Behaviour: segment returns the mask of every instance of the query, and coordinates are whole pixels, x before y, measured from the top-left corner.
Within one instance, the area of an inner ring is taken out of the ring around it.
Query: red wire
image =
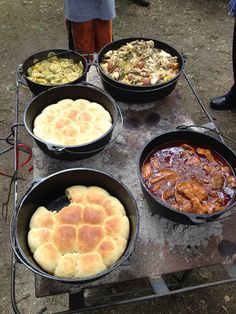
[[[25,144],[21,143],[16,146],[16,166],[17,170],[22,167],[30,161],[32,157],[32,151],[31,147]],[[29,155],[23,162],[19,164],[19,160],[20,150],[21,147],[25,148],[28,151]],[[7,177],[12,178],[12,175],[10,175],[0,171],[0,175]],[[33,167],[32,165],[28,168],[27,172],[28,172],[32,171]]]
[[[13,176],[3,173],[4,172],[0,172],[0,175],[7,177],[13,178],[11,177]]]
[[[18,144],[16,147],[16,165],[18,170],[21,166],[22,167],[30,161],[32,157],[32,151],[31,147],[25,144]],[[28,158],[26,158],[20,165],[19,162],[19,157],[20,149],[21,147],[25,148],[28,152],[29,154]],[[28,171],[28,172],[32,170],[33,167],[31,165],[27,171]]]

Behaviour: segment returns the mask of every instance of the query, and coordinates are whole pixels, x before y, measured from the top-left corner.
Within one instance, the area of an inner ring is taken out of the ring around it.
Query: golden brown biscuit
[[[109,195],[110,196],[105,197],[101,205],[102,205],[106,212],[107,217],[108,216],[119,215],[125,215],[125,210],[123,206],[120,201],[116,198]]]
[[[86,187],[81,185],[77,185],[66,189],[66,194],[68,198],[71,202],[74,202],[84,204],[88,203],[101,204],[104,200],[106,196],[110,196],[108,192],[102,188],[95,186]]]
[[[37,248],[34,254],[34,258],[39,265],[45,270],[49,273],[54,274],[56,268],[61,257],[61,255],[56,246],[52,243],[48,242],[49,243],[46,243]]]
[[[122,237],[126,239],[128,239],[129,233],[129,221],[127,217],[128,216],[124,216],[117,215],[109,217],[105,221],[105,231],[108,236]]]
[[[94,122],[95,120],[94,115],[91,113],[87,111],[82,111],[78,116],[78,122],[86,122],[84,123],[89,122]],[[91,125],[90,123],[89,125]]]
[[[77,246],[77,230],[75,226],[71,225],[60,225],[53,230],[52,237],[52,241],[55,245],[61,254],[71,253],[76,252]]]
[[[78,277],[82,278],[94,275],[106,269],[106,267],[102,260],[101,255],[96,252],[91,252],[93,253],[87,253],[81,254],[78,256],[78,260],[77,262],[78,264],[77,269],[77,273]]]
[[[73,108],[74,106],[74,101],[71,99],[65,99],[58,101],[56,105],[57,105],[57,108],[60,108],[62,111],[62,109]]]
[[[109,130],[111,126],[110,122],[106,121],[98,121],[100,122],[96,122],[96,124],[94,130],[98,132],[99,133],[104,134]]]
[[[112,121],[111,118],[110,114],[106,111],[104,113],[103,107],[99,104],[95,102],[91,102],[89,108],[89,112],[94,113],[94,115],[96,122],[102,121],[106,121],[110,122]]]
[[[74,254],[72,254],[68,253],[70,254],[66,254],[59,259],[58,264],[55,270],[55,276],[67,278],[71,278],[76,277],[76,270],[78,254],[72,253]]]
[[[55,223],[59,225],[64,224],[71,224],[76,226],[80,224],[81,224],[83,211],[84,206],[76,203],[72,203],[67,206],[63,208],[59,211],[55,217]]]
[[[105,211],[102,206],[95,204],[87,204],[89,205],[84,205],[83,216],[83,222],[86,224],[103,224],[104,219],[106,218],[106,214]]]
[[[85,99],[78,99],[74,101],[74,105],[80,110],[85,110],[85,108],[86,108],[90,105],[90,101],[89,101]]]
[[[68,198],[70,202],[79,203],[79,204],[82,203],[82,198],[81,198],[84,192],[87,191],[87,187],[80,185],[74,185],[76,186],[72,186],[66,189],[65,193]]]
[[[31,218],[30,223],[30,229],[33,228],[41,228],[43,227],[48,228],[52,228],[54,223],[54,215],[55,213],[48,211],[45,207],[41,206],[34,212],[34,213]]]
[[[28,233],[28,242],[31,252],[34,253],[37,248],[43,244],[50,241],[51,236],[52,232],[51,229],[47,228],[32,228]]]
[[[66,112],[64,114],[65,117],[68,118],[73,121],[77,121],[77,120],[79,117],[78,109],[77,111],[76,109],[72,107],[73,108],[67,108]]]
[[[102,226],[94,225],[96,226],[84,225],[83,225],[78,227],[78,248],[77,250],[79,253],[83,253],[93,251],[97,246],[104,236],[104,230]]]
[[[112,237],[105,237],[100,243],[98,247],[98,251],[101,255],[104,263],[107,267],[111,265],[118,260],[121,255],[122,255],[125,249],[127,244],[127,240],[123,238],[119,237],[116,238]]]
[[[89,203],[98,204],[102,204],[106,196],[109,196],[109,193],[105,190],[102,188],[95,186],[91,186],[87,188],[87,192],[83,194],[84,199],[83,201],[87,203],[87,202]]]

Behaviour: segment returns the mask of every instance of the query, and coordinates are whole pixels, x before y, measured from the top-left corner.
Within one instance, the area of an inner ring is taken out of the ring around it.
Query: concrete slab
[[[202,226],[187,226],[174,223],[157,215],[153,215],[143,196],[137,174],[137,162],[140,150],[151,137],[170,130],[179,125],[192,125],[191,114],[188,110],[188,105],[182,102],[181,93],[177,86],[172,94],[161,101],[144,104],[130,104],[118,102],[124,117],[124,126],[120,135],[116,138],[115,142],[96,155],[88,159],[77,161],[61,161],[45,155],[35,144],[34,149],[34,178],[43,177],[63,169],[82,167],[92,168],[104,171],[118,178],[129,187],[138,204],[141,219],[139,237],[134,251],[129,260],[128,265],[123,265],[102,279],[86,285],[70,285],[47,280],[36,276],[36,296],[41,297],[66,291],[76,292],[85,287],[140,278],[155,278],[163,274],[175,272],[223,262],[226,258],[220,254],[218,247],[222,240],[236,241],[236,236],[232,230],[231,220],[236,218],[222,222],[215,222]],[[102,88],[100,80],[94,68],[89,70],[88,81]]]

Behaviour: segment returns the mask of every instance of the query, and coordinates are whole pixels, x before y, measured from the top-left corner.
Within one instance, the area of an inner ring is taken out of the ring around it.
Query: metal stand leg
[[[235,263],[230,263],[228,264],[222,264],[222,265],[224,269],[227,273],[230,278],[236,278],[236,267]]]
[[[155,293],[158,294],[162,293],[166,293],[170,290],[169,289],[167,285],[162,277],[157,277],[159,278],[154,278],[150,279],[150,282]]]
[[[69,310],[78,310],[79,308],[83,308],[85,307],[84,296],[84,290],[81,290],[81,291],[74,293],[70,293],[69,296]]]
[[[173,288],[176,289],[182,288],[187,279],[189,278],[192,272],[192,269],[188,270],[187,270],[182,273],[180,277],[175,274],[176,273],[172,274],[172,275],[177,282],[174,286],[173,284]]]

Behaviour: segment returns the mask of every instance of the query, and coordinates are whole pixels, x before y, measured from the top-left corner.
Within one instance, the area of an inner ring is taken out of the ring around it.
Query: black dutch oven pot
[[[154,39],[146,38],[125,38],[113,42],[107,45],[100,50],[98,54],[97,67],[102,83],[105,89],[115,98],[126,102],[135,103],[141,103],[150,102],[162,99],[170,94],[174,89],[176,85],[178,80],[182,74],[184,70],[185,61],[183,56],[174,48],[166,43]],[[134,40],[153,40],[155,47],[163,50],[173,56],[177,56],[180,71],[179,71],[178,75],[171,80],[165,83],[153,85],[141,86],[130,85],[122,83],[113,79],[105,74],[101,69],[100,64],[103,59],[105,53],[111,50],[116,50],[122,46]]]
[[[121,112],[113,98],[101,89],[91,84],[84,82],[83,84],[73,85],[69,85],[54,87],[40,94],[33,98],[26,108],[24,115],[24,124],[28,132],[33,138],[42,151],[54,158],[70,160],[77,160],[90,157],[101,151],[109,142],[112,136],[113,130],[120,117],[122,123],[122,116]],[[34,121],[37,116],[41,113],[44,108],[63,99],[69,99],[67,98],[75,100],[81,98],[87,99],[92,102],[96,102],[103,106],[110,114],[112,118],[112,127],[102,136],[87,144],[72,146],[62,146],[53,144],[46,142],[34,135],[33,131]]]
[[[133,251],[138,234],[140,218],[136,202],[134,198],[126,186],[117,179],[103,172],[92,169],[82,168],[75,168],[61,171],[53,174],[35,183],[26,193],[17,206],[11,221],[11,244],[16,255],[24,265],[36,274],[54,280],[69,283],[84,283],[95,280],[106,275],[124,263]],[[44,206],[49,210],[59,210],[70,202],[65,195],[65,189],[71,186],[78,184],[88,186],[98,186],[105,189],[109,193],[120,200],[124,207],[130,223],[130,233],[126,249],[122,256],[115,263],[99,274],[85,278],[63,278],[52,275],[43,270],[35,261],[27,243],[27,235],[29,231],[29,223],[33,214],[39,206]]]
[[[38,52],[32,55],[25,60],[22,65],[19,66],[18,71],[19,78],[22,84],[26,85],[30,89],[34,96],[54,86],[60,86],[58,85],[45,85],[33,82],[33,81],[28,78],[27,73],[28,68],[35,64],[35,59],[36,59],[40,61],[41,60],[47,59],[49,53],[54,52],[58,58],[65,58],[72,59],[77,63],[82,62],[83,66],[83,72],[81,76],[77,79],[67,84],[76,84],[83,81],[86,81],[86,77],[88,69],[88,63],[86,59],[80,54],[74,51],[62,49],[50,49],[52,50],[47,50]],[[67,85],[65,84],[60,84],[63,85]]]
[[[159,148],[172,143],[186,143],[190,145],[199,145],[200,147],[207,148],[215,152],[226,160],[231,167],[234,173],[236,168],[236,155],[227,145],[211,136],[200,132],[184,129],[167,132],[154,137],[143,147],[140,154],[138,164],[138,174],[143,193],[149,205],[155,212],[168,219],[181,224],[201,224],[217,220],[217,218],[231,209],[236,205],[236,194],[233,199],[225,208],[225,209],[212,214],[197,214],[182,212],[174,209],[160,199],[155,197],[148,189],[142,177],[141,172],[142,166],[146,158],[153,152]]]

